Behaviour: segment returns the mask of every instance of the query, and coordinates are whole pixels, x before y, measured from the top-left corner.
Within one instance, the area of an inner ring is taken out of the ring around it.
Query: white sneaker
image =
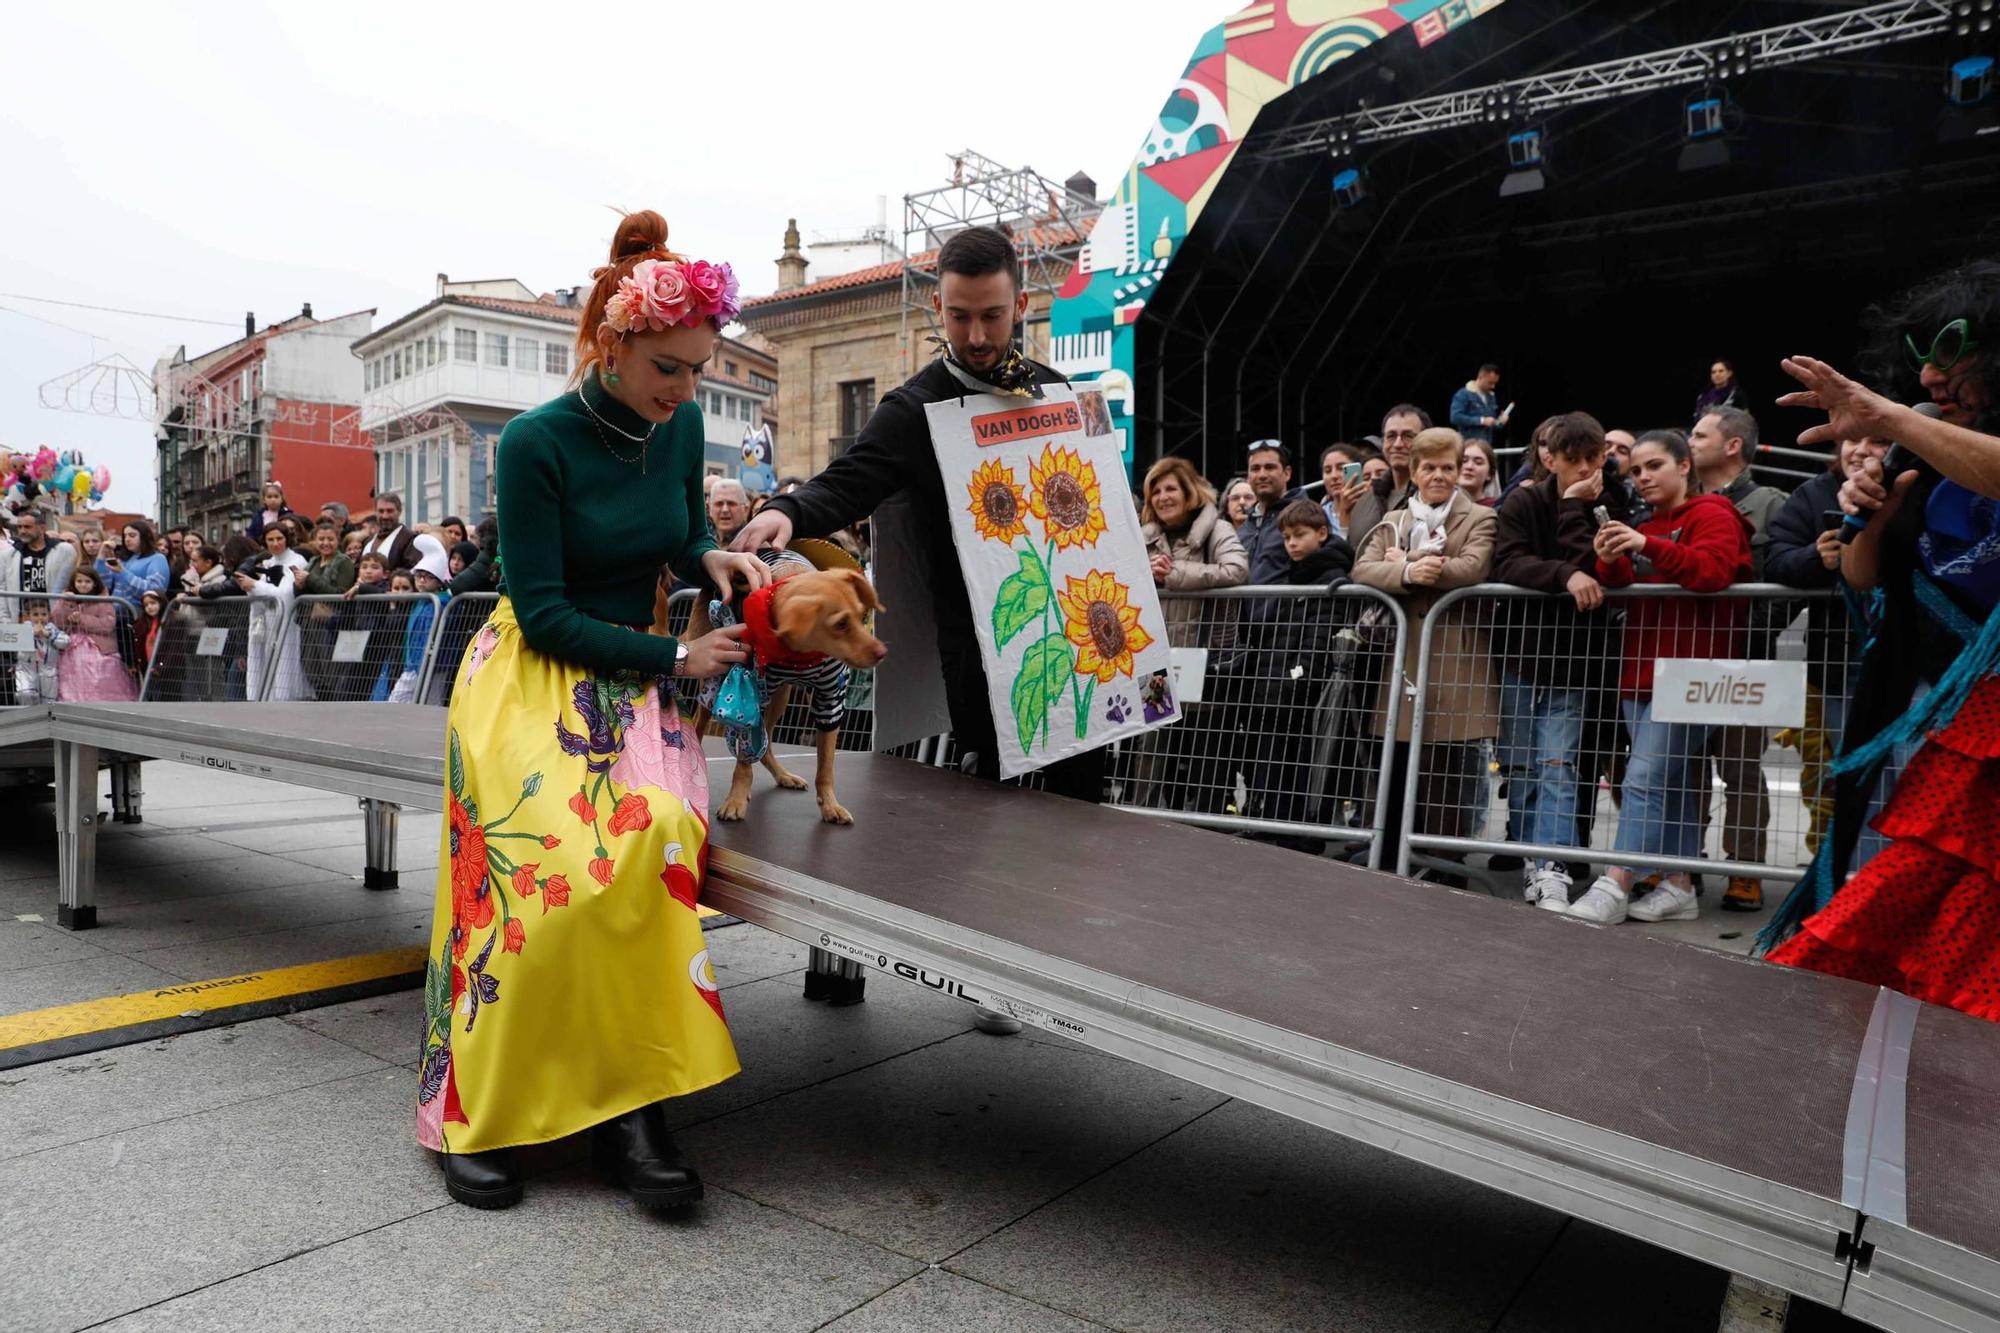
[[[1534,865],[1525,886],[1524,897],[1527,902],[1538,903],[1545,911],[1566,912],[1569,906],[1569,895],[1574,883],[1567,871],[1555,863],[1543,862]]]
[[[1626,921],[1628,910],[1627,894],[1608,876],[1600,876],[1582,896],[1567,907],[1566,914],[1584,920],[1600,924],[1617,924]]]
[[[1658,885],[1630,905],[1629,914],[1632,919],[1647,922],[1696,920],[1700,914],[1696,895],[1689,889],[1681,888],[1668,879],[1662,879]]]

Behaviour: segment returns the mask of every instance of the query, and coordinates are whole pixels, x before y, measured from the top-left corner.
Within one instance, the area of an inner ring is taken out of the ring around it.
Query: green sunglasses
[[[1977,349],[1978,343],[1970,337],[1969,322],[1961,317],[1945,325],[1935,337],[1928,353],[1924,352],[1909,334],[1904,335],[1906,347],[1919,372],[1927,365],[1933,365],[1941,371],[1948,371],[1968,353]]]

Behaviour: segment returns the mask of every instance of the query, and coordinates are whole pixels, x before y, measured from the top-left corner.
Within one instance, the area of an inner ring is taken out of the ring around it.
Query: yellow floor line
[[[0,1016],[0,1051],[188,1015],[192,1011],[204,1013],[423,971],[427,955],[422,947],[406,947],[351,957],[203,981]],[[698,906],[698,916],[705,918],[723,915],[711,907]]]
[[[191,1012],[211,1012],[410,973],[422,973],[427,955],[422,947],[405,947],[351,957],[171,986],[155,990],[107,997],[0,1017],[0,1051],[187,1015]]]

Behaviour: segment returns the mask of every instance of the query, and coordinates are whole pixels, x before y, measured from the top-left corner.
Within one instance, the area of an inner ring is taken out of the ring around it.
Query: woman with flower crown
[[[674,1208],[701,1197],[701,1181],[668,1136],[657,1104],[720,1082],[739,1070],[695,909],[707,853],[707,788],[699,738],[674,709],[673,679],[717,676],[746,656],[732,628],[685,643],[649,634],[657,569],[665,564],[690,582],[705,576],[727,601],[736,576],[754,590],[770,577],[761,560],[717,550],[701,501],[703,426],[695,393],[720,331],[738,312],[738,284],[728,265],[688,260],[666,249],[667,223],[649,210],[624,217],[578,322],[575,389],[512,420],[501,435],[497,466],[501,600],[460,665],[447,718],[447,812],[427,971],[425,1031],[417,1112],[419,1142],[442,1155],[449,1195],[474,1207],[507,1208],[523,1193],[514,1149],[590,1130],[596,1163],[645,1207]]]

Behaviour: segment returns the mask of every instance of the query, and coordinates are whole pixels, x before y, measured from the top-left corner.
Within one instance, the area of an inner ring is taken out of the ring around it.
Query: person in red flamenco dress
[[[1880,381],[1929,399],[1936,416],[1901,405],[1810,357],[1790,357],[1782,365],[1803,387],[1778,402],[1824,410],[1830,420],[1801,434],[1802,446],[1873,434],[1898,441],[1907,455],[1870,464],[1841,489],[1841,507],[1867,524],[1843,552],[1842,571],[1866,646],[1836,773],[1835,825],[1805,876],[1760,939],[1772,962],[1854,978],[2000,1023],[2000,795],[2000,501],[2000,436],[1994,435],[1994,388],[2000,387],[2000,263],[1981,261],[1936,276],[1870,314],[1880,336]],[[1903,759],[1903,771],[1873,825],[1891,843],[1848,878],[1845,870],[1892,758]]]

